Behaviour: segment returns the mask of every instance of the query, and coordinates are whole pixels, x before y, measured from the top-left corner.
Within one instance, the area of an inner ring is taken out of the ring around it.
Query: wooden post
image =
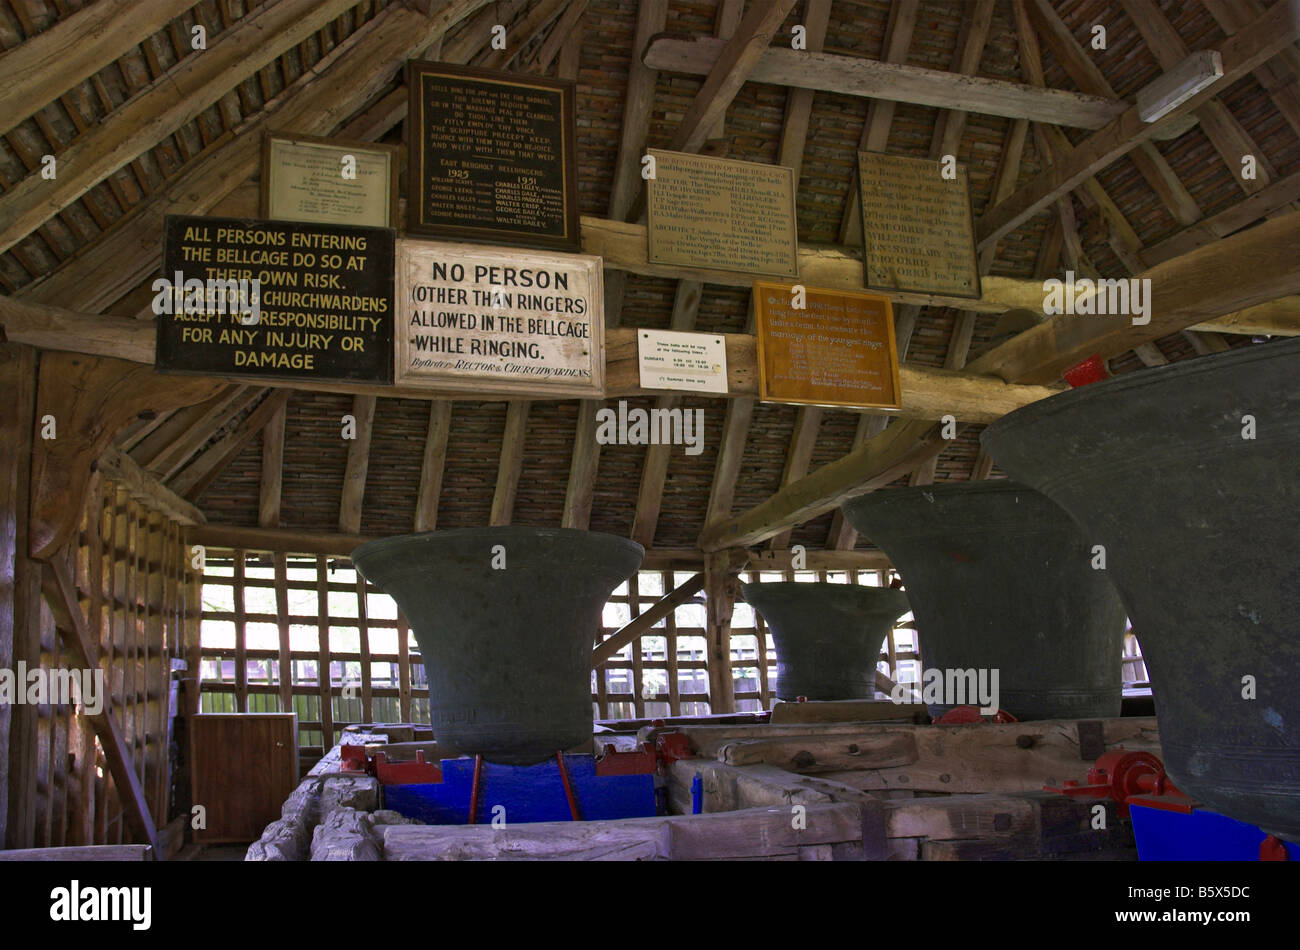
[[[677,636],[674,610],[665,615],[665,656],[668,684],[669,712],[671,716],[680,716],[681,712],[677,657]],[[668,590],[672,587],[673,573],[664,570],[661,574],[663,590]]]
[[[323,748],[327,752],[333,745],[332,679],[330,657],[330,622],[328,596],[328,557],[319,554],[316,559],[317,571],[318,619],[318,691],[320,707],[319,717]]]
[[[710,711],[714,714],[735,712],[733,677],[731,665],[731,624],[737,585],[735,559],[709,554],[705,562],[705,575],[707,660],[710,688]]]
[[[13,669],[18,659],[27,659],[33,633],[39,636],[39,568],[28,561],[29,476],[31,464],[36,377],[35,351],[29,347],[0,343],[0,399],[6,410],[0,414],[0,667]],[[31,846],[30,803],[34,797],[34,772],[21,764],[34,730],[35,706],[0,704],[0,766],[8,773],[0,785],[0,841],[8,848]]]

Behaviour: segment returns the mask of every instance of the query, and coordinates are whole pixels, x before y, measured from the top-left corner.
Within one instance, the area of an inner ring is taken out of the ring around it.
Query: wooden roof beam
[[[866,98],[881,99],[1011,118],[1021,118],[1095,130],[1102,128],[1126,110],[1123,101],[1057,89],[1037,89],[1016,83],[973,76],[958,77],[949,72],[842,55],[795,50],[773,46],[762,51],[749,76],[749,81],[806,88]],[[709,73],[719,61],[725,44],[709,37],[680,38],[664,35],[653,40],[642,59],[645,65],[660,70],[700,75]]]
[[[260,165],[261,133],[270,123],[277,131],[321,135],[331,134],[348,117],[382,95],[402,63],[487,1],[483,0],[452,0],[431,17],[392,3],[345,40],[264,109],[244,122],[229,139],[187,164],[177,176],[118,220],[110,229],[51,274],[18,290],[16,298],[98,312],[154,278],[160,264],[164,214],[222,214],[221,201],[256,174]],[[447,62],[463,62],[486,42],[496,13],[491,8],[482,11],[443,54]]]
[[[527,421],[531,403],[526,400],[511,399],[508,403],[499,461],[497,479],[490,511],[489,526],[503,526],[511,524],[522,470],[527,430]]]
[[[340,510],[338,522],[340,532],[349,534],[359,533],[369,463],[370,447],[377,402],[376,395],[357,395],[354,399],[351,414],[353,418],[353,436],[349,441],[347,459],[340,502]]]
[[[1193,111],[1297,39],[1300,34],[1300,26],[1293,21],[1287,4],[1276,4],[1249,26],[1224,43],[1221,52],[1224,72],[1219,81],[1199,93],[1155,123],[1143,123],[1135,105],[1079,144],[1066,162],[1048,167],[1005,201],[988,210],[977,224],[977,239],[980,247],[997,240],[1119,158]]]
[[[507,33],[507,46],[503,49],[490,51],[481,64],[482,68],[504,70],[562,11],[571,0],[544,0],[540,2],[530,4],[531,9],[522,21],[512,25]]]
[[[1026,62],[1023,38],[1036,26],[1038,35],[1045,41],[1064,69],[1084,93],[1117,99],[1113,89],[1093,60],[1083,49],[1047,0],[1013,0],[1021,48],[1022,69],[1030,68]],[[1144,142],[1130,154],[1139,171],[1160,197],[1177,221],[1185,227],[1202,217],[1199,207],[1160,153],[1151,142]],[[1066,146],[1060,150],[1066,152],[1073,149],[1062,133],[1059,139],[1054,136],[1054,144]],[[1041,67],[1035,58],[1036,80],[1030,79],[1036,85],[1042,83]]]
[[[905,62],[913,34],[919,9],[919,0],[898,0],[891,5],[881,62],[900,65]],[[862,134],[858,146],[858,151],[885,151],[896,104],[891,98],[871,98]],[[849,193],[838,234],[841,243],[857,246],[862,243],[861,198],[855,162],[850,178]]]
[[[731,39],[709,41],[716,44],[717,54],[702,73],[708,75],[678,127],[669,147],[673,151],[695,152],[699,150],[764,55],[773,37],[794,5],[795,0],[769,0],[752,4]]]
[[[1146,325],[1132,325],[1130,316],[1100,317],[1056,316],[1018,335],[968,364],[965,373],[993,373],[1005,379],[1033,383],[1056,382],[1063,370],[1096,353],[1105,359],[1200,322],[1212,311],[1219,312],[1300,291],[1300,212],[1295,212],[1153,269],[1144,275],[1151,280],[1151,319]],[[891,426],[865,445],[784,488],[754,509],[705,529],[697,544],[704,551],[754,544],[837,506],[849,498],[882,487],[939,452],[944,444],[931,422],[912,420]]]
[[[447,448],[451,425],[452,400],[435,399],[431,403],[421,468],[421,474],[413,529],[417,532],[432,531],[436,526]]]
[[[356,0],[282,0],[262,6],[240,18],[230,29],[223,31],[202,55],[186,57],[146,89],[115,110],[110,119],[83,134],[57,155],[59,174],[52,181],[31,173],[0,197],[0,251],[7,250],[57,212],[71,204],[106,177],[144,153],[218,101],[227,92],[350,8]]]
[[[1057,381],[1065,369],[1096,353],[1108,359],[1138,345],[1201,324],[1208,319],[1300,292],[1300,212],[1293,212],[1145,271],[1137,278],[1150,280],[1150,323],[1135,326],[1129,316],[1093,316],[1055,315],[984,354],[967,367],[971,372],[991,374],[1019,382],[1040,383]]]
[[[0,135],[7,133],[21,121],[126,54],[192,6],[195,0],[118,0],[114,3],[89,5],[68,16],[0,56],[0,73],[7,79],[0,91]]]
[[[114,446],[109,446],[99,459],[98,470],[122,484],[132,498],[154,511],[160,512],[178,523],[189,526],[206,523],[205,517],[197,508],[168,488],[155,476],[143,468],[127,454]]]
[[[239,453],[252,437],[260,433],[275,413],[288,399],[291,390],[281,389],[269,395],[237,427],[216,443],[209,447],[172,480],[169,486],[177,493],[193,502]]]
[[[280,524],[283,477],[283,465],[287,412],[287,401],[271,417],[262,433],[262,466],[259,490],[259,526],[265,528],[276,528]]]
[[[1216,98],[1209,98],[1195,110],[1202,130],[1222,157],[1232,177],[1247,194],[1253,194],[1267,186],[1276,175],[1276,170],[1250,136],[1222,102]],[[1156,4],[1150,0],[1119,0],[1163,71],[1171,71],[1192,53],[1177,31]],[[1256,157],[1256,178],[1248,179],[1242,177],[1242,157],[1249,154]],[[1212,88],[1216,94],[1227,88],[1227,83],[1216,83]]]

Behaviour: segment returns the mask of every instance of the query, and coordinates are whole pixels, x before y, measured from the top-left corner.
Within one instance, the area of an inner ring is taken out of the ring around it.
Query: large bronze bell
[[[872,698],[874,694],[876,668],[882,644],[898,617],[908,610],[908,597],[900,590],[846,584],[778,582],[742,584],[741,589],[746,601],[759,611],[770,627],[776,645],[778,674],[775,692],[780,701],[792,702],[800,696],[816,701]]]
[[[1064,393],[1011,413],[984,431],[982,441],[1003,469],[1047,494],[1081,523],[1090,542],[1105,546],[1109,571],[1125,603],[1151,674],[1165,767],[1178,788],[1210,808],[1292,840],[1300,840],[1300,466],[1300,341],[1294,338],[1129,374]]]
[[[590,692],[592,644],[600,628],[602,609],[612,591],[639,568],[645,550],[635,542],[610,535],[567,529],[516,527],[492,527],[430,532],[375,540],[356,548],[351,558],[363,575],[391,595],[408,619],[421,649],[429,681],[431,721],[438,741],[463,754],[482,754],[487,761],[515,765],[534,764],[591,738],[593,717]]]
[[[1045,497],[1025,486],[1003,481],[951,483],[874,492],[846,502],[842,510],[855,528],[885,551],[901,575],[912,602],[925,668],[944,670],[998,670],[999,704],[1020,720],[1119,716],[1122,695],[1121,658],[1126,613],[1106,572],[1092,569],[1090,548],[1066,513]],[[931,703],[931,714],[940,715],[955,703]]]

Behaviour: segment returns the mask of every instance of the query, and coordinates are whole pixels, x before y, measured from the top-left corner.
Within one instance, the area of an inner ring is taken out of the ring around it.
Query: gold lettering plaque
[[[869,152],[858,152],[864,243],[864,284],[869,289],[941,294],[948,296],[977,298],[981,296],[966,166],[956,165],[955,178],[944,179],[942,162]]]
[[[394,227],[397,220],[399,150],[397,146],[300,136],[267,135],[263,142],[261,197],[263,218],[314,223]]]
[[[655,160],[655,176],[647,181],[648,223],[648,260],[656,263],[785,277],[798,277],[798,259],[793,170],[787,167],[652,149],[647,151]]]
[[[761,401],[826,406],[901,409],[901,394],[890,298],[873,294],[804,288],[802,301],[787,283],[756,282],[753,287],[757,333],[757,352]]]

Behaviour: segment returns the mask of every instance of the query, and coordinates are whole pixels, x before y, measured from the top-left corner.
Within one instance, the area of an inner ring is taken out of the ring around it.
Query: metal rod
[[[571,785],[562,751],[556,751],[556,757],[572,820],[581,821],[578,805]]]
[[[482,754],[476,754],[475,760],[468,819],[467,824],[472,825],[476,823],[476,817],[480,795],[483,758]]]

